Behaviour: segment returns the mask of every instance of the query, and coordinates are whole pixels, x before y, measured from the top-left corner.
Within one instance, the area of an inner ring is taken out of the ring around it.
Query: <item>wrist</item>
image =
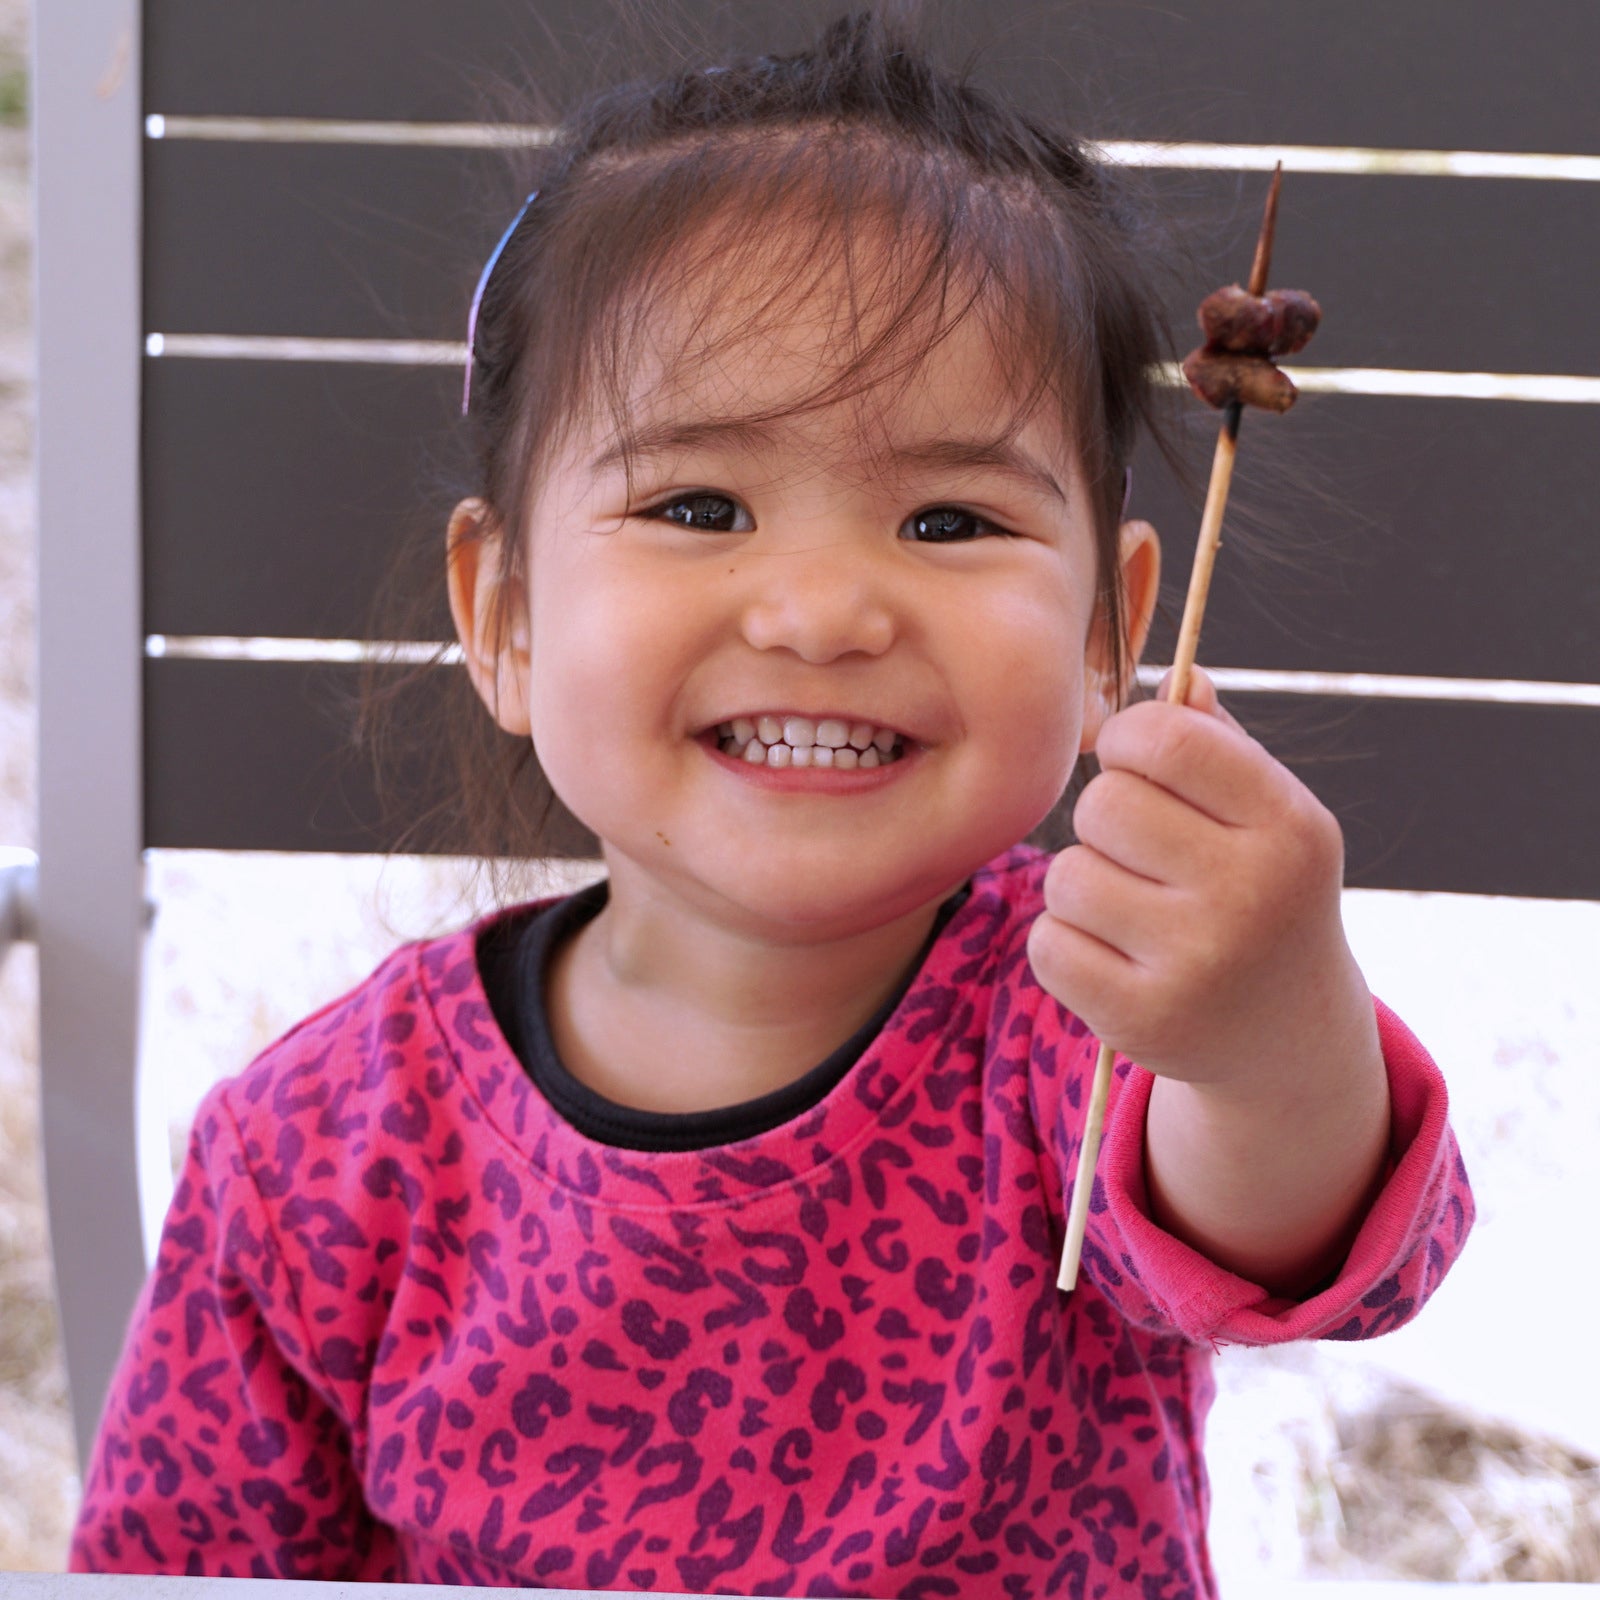
[[[1152,1087],[1146,1126],[1145,1173],[1150,1216],[1159,1225],[1219,1264],[1275,1293],[1297,1299],[1337,1273],[1387,1170],[1391,1142],[1388,1079],[1370,998],[1364,999],[1364,1015],[1328,1029],[1310,1050],[1303,1044],[1277,1051],[1272,1072],[1251,1071],[1220,1081],[1198,1083],[1158,1078]]]

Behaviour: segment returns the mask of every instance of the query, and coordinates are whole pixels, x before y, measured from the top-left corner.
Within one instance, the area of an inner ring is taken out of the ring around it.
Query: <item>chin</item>
[[[821,862],[801,851],[786,853],[786,858],[726,863],[724,870],[696,876],[701,894],[707,891],[746,929],[772,937],[839,938],[880,927],[944,899],[970,877],[971,873],[1007,846],[1003,843],[981,853],[956,851],[897,861],[886,851],[869,862],[841,857]]]

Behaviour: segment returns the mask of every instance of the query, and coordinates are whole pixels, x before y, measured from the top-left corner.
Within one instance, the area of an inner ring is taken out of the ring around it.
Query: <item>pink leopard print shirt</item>
[[[1473,1209],[1437,1070],[1403,1025],[1379,1007],[1394,1099],[1393,1169],[1336,1283],[1305,1303],[1276,1302],[1159,1230],[1145,1214],[1141,1144],[1149,1075],[1118,1065],[1079,1289],[1064,1297],[1054,1282],[1094,1040],[1033,982],[1023,942],[1039,906],[1044,857],[1020,848],[983,870],[881,1035],[824,1101],[788,1124],[736,1145],[683,1153],[637,1153],[591,1142],[554,1114],[507,1050],[481,989],[471,931],[401,950],[353,993],[316,1014],[207,1098],[101,1425],[72,1555],[75,1569],[783,1595],[1192,1597],[1212,1594],[1201,1443],[1213,1343],[1376,1336],[1414,1316],[1460,1249]]]

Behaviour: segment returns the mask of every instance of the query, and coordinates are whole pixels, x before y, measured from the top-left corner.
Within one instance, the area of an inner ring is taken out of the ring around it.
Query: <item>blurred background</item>
[[[1372,1344],[1222,1352],[1209,1446],[1216,1560],[1221,1575],[1600,1581],[1600,1381],[1586,1352],[1600,1317],[1595,1276],[1593,1154],[1600,1136],[1600,904],[1355,889],[1346,896],[1351,938],[1374,989],[1399,1010],[1444,1066],[1481,1219],[1464,1258],[1416,1325]],[[394,944],[462,921],[483,902],[469,864],[454,860],[151,850],[148,893],[158,909],[146,953],[142,1044],[176,1149],[200,1094],[302,1016],[363,976]],[[38,1150],[37,962],[31,946],[13,947],[0,970],[0,1570],[60,1567],[78,1494],[56,1329]],[[34,685],[35,547],[26,0],[0,0],[0,844],[37,845]],[[1591,506],[1570,507],[1587,534],[1595,538]]]

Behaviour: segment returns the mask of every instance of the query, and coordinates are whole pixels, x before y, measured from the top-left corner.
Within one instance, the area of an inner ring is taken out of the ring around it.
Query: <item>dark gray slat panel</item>
[[[1205,620],[1200,659],[1228,666],[1582,682],[1600,682],[1600,541],[1586,535],[1596,460],[1600,460],[1600,406],[1308,394],[1283,418],[1252,412],[1243,425],[1221,554]],[[1163,535],[1163,611],[1149,646],[1150,659],[1170,660],[1198,529],[1198,504],[1146,444],[1136,465],[1132,514],[1152,520]],[[1181,415],[1195,488],[1204,486],[1216,434],[1216,417],[1197,404]]]
[[[463,340],[472,290],[484,259],[516,207],[511,163],[503,152],[448,149],[235,144],[163,140],[147,143],[145,165],[144,285],[146,326],[154,331]]]
[[[1200,659],[1232,666],[1588,681],[1600,680],[1600,542],[1581,534],[1600,448],[1600,407],[1308,395],[1286,418],[1252,415],[1244,425],[1234,494]],[[153,633],[360,637],[402,540],[419,547],[416,583],[439,585],[422,625],[393,623],[385,636],[450,637],[441,584],[444,517],[464,480],[455,451],[456,374],[441,370],[162,360],[145,363],[145,628]],[[1170,615],[1180,609],[1198,516],[1148,450],[1136,469],[1133,509],[1163,530]],[[1212,416],[1196,403],[1187,410],[1195,471],[1203,479],[1215,430]],[[1170,625],[1151,642],[1151,659],[1170,658]]]
[[[1572,0],[1528,0],[1512,13],[1485,0],[1412,0],[1384,7],[1292,6],[1277,0],[1174,0],[1158,6],[1119,0],[989,0],[981,7],[948,2],[937,9],[956,54],[987,45],[988,71],[1032,104],[1054,105],[1067,85],[1104,110],[1098,125],[1108,136],[1581,152],[1600,150],[1590,72],[1600,53],[1600,11]],[[516,59],[554,94],[649,71],[661,52],[631,47],[618,16],[647,8],[577,0],[244,0],[145,0],[144,57],[146,106],[161,112],[450,120],[483,113],[482,74],[505,74]],[[842,7],[834,0],[747,0],[742,4],[655,0],[648,8],[650,31],[710,31],[719,41],[765,50],[793,48]]]
[[[366,678],[362,668],[315,664],[153,659],[144,666],[145,840],[147,847],[346,853],[379,852],[472,853],[480,842],[468,839],[449,739],[464,717],[487,726],[487,716],[460,671],[447,668],[383,671],[373,680],[395,695],[396,712],[382,722],[391,751],[378,778],[369,749],[358,742],[357,726]],[[583,857],[597,854],[592,837],[557,807],[540,854]],[[542,815],[548,792],[535,769],[524,774],[515,789],[523,815]],[[517,753],[514,740],[495,734],[496,758],[509,762]]]
[[[504,152],[375,147],[317,147],[158,141],[146,147],[145,320],[152,331],[460,339],[476,275],[521,193]],[[1600,374],[1600,300],[1589,291],[1589,263],[1600,257],[1600,185],[1293,174],[1285,185],[1272,281],[1310,288],[1328,311],[1326,325],[1301,360],[1312,364]],[[1152,200],[1174,229],[1175,286],[1170,307],[1180,350],[1199,341],[1193,311],[1202,294],[1247,275],[1267,181],[1261,174],[1151,173]]]
[[[461,376],[456,369],[159,359],[145,362],[143,460],[145,630],[153,633],[293,637],[453,637],[443,590],[444,533],[448,511],[465,486],[466,455],[458,424]],[[438,579],[432,602],[411,618],[403,609],[388,616],[387,597],[396,581],[415,592]]]
[[[1595,794],[1600,791],[1600,710],[1340,701],[1284,696],[1236,696],[1232,707],[1307,779],[1340,816],[1347,830],[1349,881],[1355,885],[1600,899],[1600,852],[1594,851]],[[395,847],[402,826],[385,823],[366,769],[349,747],[347,703],[357,674],[348,668],[158,660],[146,664],[146,840],[153,847],[335,851],[383,850]],[[449,826],[431,839],[433,847],[471,854],[449,779],[419,762],[401,776],[413,804],[401,819],[442,807]],[[444,696],[455,673],[439,671],[412,691],[408,713],[414,729],[435,730],[449,714]],[[563,842],[579,854],[583,845],[570,836]]]
[[[1353,887],[1434,890],[1551,898],[1595,899],[1600,893],[1600,852],[1595,849],[1600,773],[1600,709],[1383,700],[1353,701],[1278,695],[1237,695],[1228,702],[1236,715],[1307,783],[1340,819],[1346,838],[1346,883]]]

